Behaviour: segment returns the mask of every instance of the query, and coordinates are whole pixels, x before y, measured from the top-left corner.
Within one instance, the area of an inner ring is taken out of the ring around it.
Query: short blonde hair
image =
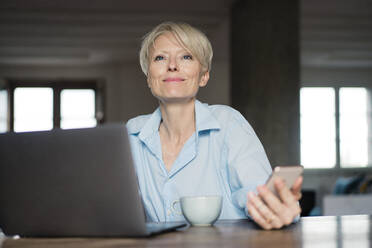
[[[148,73],[149,63],[150,50],[154,45],[155,40],[161,35],[167,32],[172,33],[181,44],[185,46],[191,53],[200,63],[202,67],[202,72],[206,72],[211,70],[211,65],[213,54],[212,46],[210,42],[204,33],[188,24],[184,23],[167,22],[163,22],[157,26],[150,32],[145,35],[142,43],[139,56],[140,58],[140,63],[142,70],[147,77]]]

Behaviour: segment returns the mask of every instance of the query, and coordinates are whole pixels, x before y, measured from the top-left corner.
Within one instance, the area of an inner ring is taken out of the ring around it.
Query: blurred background
[[[314,214],[322,214],[325,195],[371,193],[371,102],[372,70],[372,0],[284,0],[280,1],[258,0],[173,1],[167,0],[152,1],[92,0],[57,1],[37,0],[1,0],[0,5],[0,132],[14,131],[18,132],[67,128],[91,127],[108,122],[125,122],[132,117],[153,112],[157,105],[146,84],[146,79],[139,66],[138,54],[142,37],[156,25],[164,21],[180,21],[189,23],[205,32],[211,41],[214,51],[211,78],[206,88],[201,89],[198,98],[205,103],[229,105],[239,110],[255,129],[265,148],[272,166],[302,164],[305,168],[304,195],[304,211],[306,215],[315,208]],[[365,211],[358,202],[353,208],[359,213]]]

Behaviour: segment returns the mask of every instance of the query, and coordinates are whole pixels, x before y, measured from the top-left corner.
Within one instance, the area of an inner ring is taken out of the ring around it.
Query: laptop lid
[[[95,128],[23,133],[9,133],[0,135],[0,227],[6,235],[35,236],[142,236],[150,234],[146,229],[144,208],[139,194],[137,178],[132,160],[127,131],[124,125],[116,124],[111,124]]]

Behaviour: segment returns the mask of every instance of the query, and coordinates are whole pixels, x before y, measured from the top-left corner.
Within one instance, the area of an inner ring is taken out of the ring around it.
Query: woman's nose
[[[178,71],[177,67],[175,66],[169,66],[168,71],[173,72]]]
[[[168,66],[168,71],[173,72],[178,71],[178,67],[177,63],[175,59],[170,59]]]

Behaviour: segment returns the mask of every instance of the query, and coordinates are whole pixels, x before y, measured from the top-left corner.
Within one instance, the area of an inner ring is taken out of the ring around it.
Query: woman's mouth
[[[184,79],[179,77],[170,77],[163,80],[165,82],[180,82],[184,81]]]

